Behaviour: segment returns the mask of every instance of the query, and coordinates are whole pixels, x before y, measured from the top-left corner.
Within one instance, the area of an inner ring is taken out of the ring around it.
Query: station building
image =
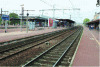
[[[55,25],[62,27],[67,27],[65,26],[69,27],[73,26],[75,22],[76,21],[73,21],[69,19],[58,19],[54,18],[54,19],[52,17],[50,17],[42,15],[39,15],[35,16],[29,16],[28,19],[29,22],[35,22],[35,25],[38,26],[42,27],[45,26],[53,26],[53,20],[56,20],[55,21],[56,24]],[[20,18],[15,19],[17,18],[10,18],[11,24],[16,24],[13,22],[18,22],[19,25],[21,21],[21,16],[18,17]],[[26,25],[27,17],[28,16],[24,16],[22,17],[23,25]]]
[[[95,27],[93,28],[99,30],[100,26],[100,11],[99,13],[95,13],[94,17],[92,21],[86,23],[88,26],[89,28],[89,25],[93,25]]]

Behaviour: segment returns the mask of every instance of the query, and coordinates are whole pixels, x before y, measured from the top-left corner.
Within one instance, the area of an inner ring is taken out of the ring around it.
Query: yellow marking
[[[100,45],[100,44],[93,34],[91,33],[94,38],[99,45]]]
[[[92,40],[96,40],[94,38],[90,38]]]

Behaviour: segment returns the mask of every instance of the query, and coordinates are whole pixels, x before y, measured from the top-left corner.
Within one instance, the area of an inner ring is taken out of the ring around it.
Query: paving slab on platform
[[[72,67],[80,67],[81,66],[86,67],[90,66],[88,67],[94,66],[92,67],[96,66],[94,67],[99,67],[100,65],[100,61],[99,63],[100,59],[100,53],[99,55],[100,51],[99,49],[100,47],[100,43],[99,39],[100,39],[99,35],[99,31],[93,30],[89,30],[88,27],[83,26],[84,29],[81,41],[80,40],[80,44],[77,51],[75,58],[73,62]]]
[[[2,33],[4,32],[0,33],[0,42],[2,42],[12,40],[21,38],[31,36],[37,35],[50,32],[59,30],[63,29],[67,29],[65,28],[60,28],[52,29],[52,27],[49,27],[49,30],[48,27],[44,27],[46,28],[43,30],[37,30],[37,27],[36,29],[32,31],[28,31],[28,32],[27,34],[25,30],[27,29],[25,27],[21,33],[20,29],[11,29],[13,30],[6,33]]]

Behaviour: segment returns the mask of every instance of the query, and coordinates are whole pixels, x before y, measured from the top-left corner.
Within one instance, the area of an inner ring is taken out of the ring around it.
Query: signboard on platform
[[[29,29],[32,29],[30,30],[35,29],[35,22],[29,22]]]
[[[2,15],[2,19],[5,20],[10,20],[9,15]]]
[[[49,19],[49,26],[53,26],[53,19]]]

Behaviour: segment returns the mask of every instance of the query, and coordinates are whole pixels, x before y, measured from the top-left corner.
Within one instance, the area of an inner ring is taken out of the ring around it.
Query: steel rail
[[[8,44],[14,42],[14,41],[18,41],[26,39],[30,38],[28,39],[36,37],[38,36],[38,37],[46,34],[50,34],[54,32],[50,32],[48,33],[44,33],[39,35],[31,36],[23,38],[21,38],[17,39],[4,42],[0,42],[0,45],[2,45],[6,43]],[[59,32],[63,30],[59,30],[57,31],[53,31],[55,32]],[[64,30],[68,30],[69,29],[64,29]]]
[[[20,51],[12,54],[8,56],[1,58],[0,59],[1,60],[13,55],[17,54],[28,49],[38,45],[44,42],[41,42],[41,43],[34,45],[26,49]],[[50,39],[49,40],[56,38],[58,35]],[[65,31],[64,33],[66,33]],[[61,33],[60,35],[62,35]],[[47,41],[48,41],[48,40],[47,39]]]
[[[56,33],[59,34],[61,33],[61,31],[52,32],[52,33],[46,33],[37,37],[37,36],[33,37],[27,39],[27,40],[25,40],[25,42],[28,42],[27,44],[29,44],[29,42],[27,41],[35,39],[34,41],[30,42],[31,44],[32,42],[36,42],[36,41],[42,40],[43,38],[47,38],[51,36],[53,36],[56,35]],[[7,50],[13,49],[25,45],[26,43],[22,43],[23,45],[17,45],[18,46],[12,47],[12,48],[9,48],[5,50],[1,50],[0,53],[7,51]],[[24,41],[18,42],[19,44],[21,44],[21,42],[24,42]],[[35,39],[35,38],[40,38],[40,39]],[[65,30],[62,30],[62,31],[65,31],[66,29]],[[1,46],[0,48],[4,46]],[[9,47],[11,44],[8,46]],[[51,34],[54,34],[54,35]],[[44,37],[42,38],[42,37]],[[28,39],[30,39],[28,40]],[[68,29],[67,29],[68,30]],[[57,32],[58,32],[58,33]],[[60,32],[60,33],[59,32]],[[41,37],[41,38],[40,37]],[[12,43],[13,44],[13,43]],[[5,47],[5,46],[4,47]]]
[[[47,53],[55,47],[67,39],[76,32],[76,31],[72,33],[68,36],[55,45],[50,48],[38,56],[27,63],[22,66],[23,67],[27,66],[28,65],[32,62],[33,62],[39,58]],[[78,30],[78,29],[77,28],[77,30]]]
[[[81,32],[82,28],[81,28],[79,32],[75,38],[72,42],[67,48],[61,56],[56,62],[53,66],[54,67],[58,65],[61,61],[64,56],[69,49],[78,37]]]

